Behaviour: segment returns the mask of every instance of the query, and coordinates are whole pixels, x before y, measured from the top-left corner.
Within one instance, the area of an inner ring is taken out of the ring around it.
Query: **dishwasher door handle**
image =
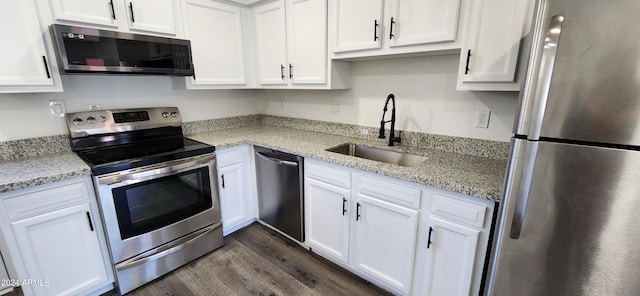
[[[256,152],[256,153],[259,157],[263,159],[280,165],[284,165],[296,167],[300,164],[297,162],[290,161],[278,159],[277,158],[269,157],[259,152]]]

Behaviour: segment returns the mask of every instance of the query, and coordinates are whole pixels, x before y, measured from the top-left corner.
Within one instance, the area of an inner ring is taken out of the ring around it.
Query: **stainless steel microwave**
[[[50,28],[58,57],[59,67],[62,74],[78,74],[82,73],[99,74],[142,74],[188,76],[195,75],[192,62],[190,41],[186,40],[127,33],[54,24]]]

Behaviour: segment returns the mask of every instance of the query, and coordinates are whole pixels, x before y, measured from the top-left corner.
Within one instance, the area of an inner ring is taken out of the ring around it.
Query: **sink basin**
[[[327,149],[325,150],[327,151],[361,158],[407,167],[415,167],[423,162],[428,158],[421,156],[391,151],[362,145],[350,144],[343,144],[338,146]]]

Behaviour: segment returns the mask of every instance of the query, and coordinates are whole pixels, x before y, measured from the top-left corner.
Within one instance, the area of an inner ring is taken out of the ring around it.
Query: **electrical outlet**
[[[333,114],[340,114],[340,101],[338,100],[332,100],[330,103],[330,113]]]
[[[475,125],[478,128],[488,128],[490,117],[491,110],[477,110]]]
[[[279,102],[279,104],[280,110],[284,110],[284,99],[280,99]]]
[[[360,129],[360,134],[363,135],[368,135],[369,133],[369,132],[367,128],[364,128]]]
[[[63,100],[50,100],[49,103],[52,117],[57,118],[65,118],[66,108]]]

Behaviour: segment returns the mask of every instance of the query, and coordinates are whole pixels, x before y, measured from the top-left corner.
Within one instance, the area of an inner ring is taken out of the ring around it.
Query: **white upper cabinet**
[[[67,25],[88,26],[102,29],[141,33],[182,37],[180,6],[179,1],[169,0],[49,0],[53,21]]]
[[[327,88],[327,49],[326,33],[327,29],[326,0],[281,0],[254,7],[255,35],[257,66],[257,82],[263,87],[275,86],[284,87],[293,87],[297,86],[314,88],[317,84],[321,88]]]
[[[90,24],[109,27],[116,29],[118,28],[116,9],[120,12],[120,9],[118,0],[111,0],[107,1],[101,0],[50,0],[53,15],[56,21],[65,21],[79,23]]]
[[[1,1],[0,6],[0,26],[5,29],[0,30],[0,38],[5,41],[2,46],[3,55],[0,59],[0,93],[40,92],[62,91],[61,83],[56,61],[53,55],[47,54],[53,52],[51,47],[44,42],[49,36],[45,26],[41,26],[34,2],[22,0],[23,1]]]
[[[243,9],[237,6],[209,0],[184,0],[181,5],[184,16],[185,37],[191,41],[192,51],[192,56],[195,72],[195,76],[186,78],[188,89],[201,89],[222,87],[227,88],[242,87],[246,85],[246,81],[243,24]]]
[[[459,11],[460,7],[460,0],[392,0],[388,2],[390,7],[389,12],[389,34],[387,34],[390,41],[388,46],[392,47],[455,41],[457,29]]]
[[[332,7],[334,14],[333,20],[336,24],[335,41],[334,53],[381,48],[383,14],[384,0],[349,0],[336,2]]]
[[[129,0],[124,3],[127,5],[129,26],[129,29],[144,32],[151,32],[164,33],[170,35],[176,35],[176,22],[180,22],[180,18],[175,17],[180,15],[179,1],[171,0]]]
[[[518,62],[527,56],[528,51],[524,50],[525,46],[521,46],[522,40],[529,32],[531,26],[534,0],[475,0],[473,6],[468,34],[461,51],[461,60],[459,68],[458,90],[499,90],[516,91],[520,90],[519,78],[524,74],[524,67],[520,67],[522,71],[516,74]]]
[[[327,80],[327,0],[289,0],[289,12],[287,20],[290,25],[288,28],[288,39],[289,47],[288,54],[291,65],[289,75],[292,84],[325,84]]]
[[[256,39],[258,84],[277,84],[281,85],[286,84],[287,80],[285,78],[288,73],[287,52],[286,24],[285,13],[285,1],[277,1],[254,8],[254,15]]]
[[[334,59],[353,58],[451,50],[456,50],[461,47],[458,38],[459,16],[469,5],[467,0],[329,0],[329,26],[330,46]]]

